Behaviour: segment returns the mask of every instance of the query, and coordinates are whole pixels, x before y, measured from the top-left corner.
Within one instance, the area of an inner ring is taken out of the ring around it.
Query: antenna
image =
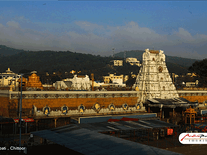
[[[114,52],[115,48],[112,48],[113,55],[112,56],[114,59]]]

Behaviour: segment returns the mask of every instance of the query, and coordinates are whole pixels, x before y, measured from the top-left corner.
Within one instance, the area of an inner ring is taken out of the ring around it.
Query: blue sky
[[[117,52],[128,50],[143,50],[147,48],[160,50],[164,50],[164,53],[168,55],[202,59],[207,57],[207,8],[207,2],[203,1],[127,1],[34,1],[4,1],[0,0],[0,44],[6,45],[11,47],[29,50],[55,50],[53,51],[68,50],[78,52],[105,55],[112,54],[112,47]]]

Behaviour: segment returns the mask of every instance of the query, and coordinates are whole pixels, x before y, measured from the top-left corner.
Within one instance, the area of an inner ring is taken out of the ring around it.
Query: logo
[[[180,143],[185,144],[207,144],[207,133],[182,133],[179,135],[179,139]]]

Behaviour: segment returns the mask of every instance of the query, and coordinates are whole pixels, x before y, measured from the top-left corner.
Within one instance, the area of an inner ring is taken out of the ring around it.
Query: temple
[[[147,99],[156,98],[163,99],[167,99],[178,98],[179,96],[173,83],[167,68],[165,61],[165,56],[162,50],[158,51],[146,49],[144,53],[143,54],[143,61],[134,85],[132,86],[136,89],[137,87],[142,94],[141,101],[141,102],[145,102]]]
[[[42,84],[40,80],[39,76],[35,75],[37,74],[33,72],[32,75],[31,75],[28,77],[28,81],[27,79],[23,77],[22,80],[23,91],[24,90],[34,90],[41,89],[42,91],[43,87]],[[21,81],[21,77],[18,81],[20,83]],[[22,84],[19,84],[19,88],[20,86]]]

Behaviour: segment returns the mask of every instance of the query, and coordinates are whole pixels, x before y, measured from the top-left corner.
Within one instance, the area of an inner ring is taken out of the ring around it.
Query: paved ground
[[[207,155],[207,144],[199,144],[195,145],[186,145],[181,147],[169,148],[165,150],[167,150],[183,154],[184,155]]]
[[[48,144],[41,144],[44,143],[42,139],[39,137],[35,136],[33,146],[27,146],[29,145],[22,146],[27,148],[27,155],[35,155],[50,154],[54,153],[55,154],[64,154],[67,152],[68,154],[75,155],[83,155],[79,153],[69,149],[63,146],[57,144],[51,143],[53,142],[48,142]],[[25,153],[14,150],[9,150],[10,148],[10,146],[19,146],[19,135],[13,135],[7,136],[1,136],[0,139],[0,148],[2,148],[6,147],[8,150],[5,151],[0,149],[0,155],[19,155],[17,154],[25,155]],[[27,144],[28,144],[29,134],[25,134],[21,136],[22,141],[22,145]]]
[[[37,155],[53,153],[62,154],[67,151],[70,154],[77,154],[79,153],[62,146],[61,146],[57,144],[50,143],[46,145],[40,145],[29,147],[31,146],[27,146],[27,154],[30,155]],[[174,152],[180,153],[184,155],[207,155],[207,144],[198,145],[200,144],[196,145],[185,145],[178,147],[167,148],[166,150],[168,150]],[[17,151],[10,151],[8,152],[0,151],[0,155],[15,155],[20,153]],[[37,137],[36,136],[34,140],[36,144],[41,143],[42,143],[41,138]],[[21,142],[28,141],[29,135],[29,134],[27,135],[23,135],[22,138],[23,141]],[[19,136],[17,135],[11,138],[14,139],[18,144],[18,140]],[[0,139],[1,139],[0,141],[3,140],[1,136]],[[80,152],[79,155],[81,155]]]
[[[81,155],[81,154],[72,150],[66,148],[57,144],[51,144],[49,145],[42,145],[30,147],[28,147],[27,155],[37,155],[54,153],[61,154],[65,154],[67,152],[69,154],[74,154]],[[207,145],[187,145],[185,146],[180,147],[165,149],[175,152],[180,153],[184,155],[206,155],[207,153],[206,154],[207,149]],[[18,151],[11,151],[9,152],[0,152],[0,154],[4,155],[14,155],[19,154]]]

